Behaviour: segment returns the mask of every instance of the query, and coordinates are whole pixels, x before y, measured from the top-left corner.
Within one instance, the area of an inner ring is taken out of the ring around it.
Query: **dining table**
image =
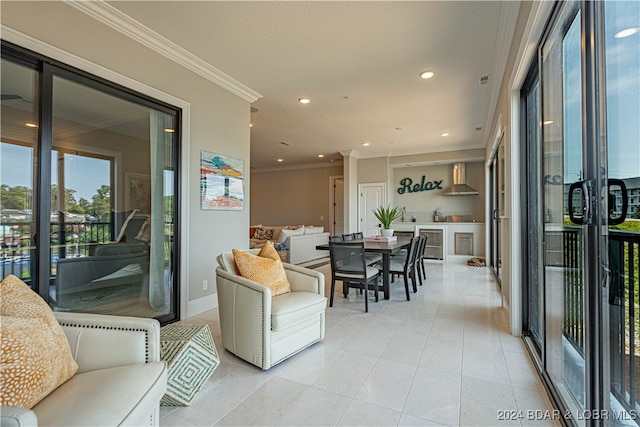
[[[373,241],[365,239],[360,239],[350,240],[349,243],[358,242],[364,242],[365,253],[376,253],[382,255],[382,263],[383,287],[384,299],[390,299],[390,293],[389,289],[390,281],[390,260],[392,255],[397,253],[404,248],[409,248],[411,241],[411,237],[399,237],[397,239],[391,242],[377,241]],[[329,243],[324,244],[315,246],[317,250],[325,250],[329,251]]]

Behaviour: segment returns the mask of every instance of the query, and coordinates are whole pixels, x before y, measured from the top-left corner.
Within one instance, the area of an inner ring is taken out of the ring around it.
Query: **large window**
[[[10,45],[3,43],[2,58],[2,128],[0,154],[2,273],[19,276],[50,303],[55,310],[151,317],[166,321],[177,319],[177,241],[174,237],[177,222],[178,130],[180,115],[178,109]]]

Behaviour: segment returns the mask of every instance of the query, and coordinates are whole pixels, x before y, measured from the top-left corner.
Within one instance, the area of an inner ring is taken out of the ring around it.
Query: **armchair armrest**
[[[36,415],[32,410],[23,408],[6,406],[2,405],[0,409],[1,418],[0,423],[3,427],[37,427],[38,423]]]
[[[78,313],[70,313],[56,312],[55,315],[69,341],[73,357],[79,365],[78,373],[111,367],[160,361],[160,323],[155,319]]]
[[[309,292],[318,294],[324,296],[325,289],[324,280],[324,275],[317,271],[291,264],[283,263],[288,279],[294,292]]]
[[[270,347],[270,339],[272,300],[270,288],[230,272],[221,267],[216,267],[216,281],[221,332],[224,347],[233,353],[258,366],[264,366],[267,362],[269,355],[264,353],[263,349]]]

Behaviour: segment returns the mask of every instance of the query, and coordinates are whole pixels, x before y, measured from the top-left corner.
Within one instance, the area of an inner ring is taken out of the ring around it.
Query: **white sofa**
[[[237,356],[262,369],[266,370],[311,345],[323,339],[325,331],[325,314],[327,299],[324,295],[324,275],[316,271],[289,264],[283,263],[292,292],[272,297],[271,288],[238,275],[232,253],[228,252],[217,256],[216,280],[222,341],[224,348]],[[257,253],[259,248],[248,252]]]
[[[159,403],[166,390],[167,376],[166,364],[160,359],[160,326],[157,320],[140,318],[74,313],[54,313],[70,343],[73,356],[79,366],[77,373],[69,380],[56,389],[31,409],[1,406],[1,423],[2,427],[17,426],[159,426]]]
[[[289,249],[283,257],[283,261],[292,264],[299,264],[328,256],[328,251],[315,250],[316,246],[328,243],[330,233],[324,231],[323,227],[305,226],[266,226],[260,225],[253,228],[269,231],[267,239],[253,238],[255,234],[251,233],[250,244],[250,249],[258,248],[262,247],[267,240],[271,240],[278,248],[277,243],[285,243]]]

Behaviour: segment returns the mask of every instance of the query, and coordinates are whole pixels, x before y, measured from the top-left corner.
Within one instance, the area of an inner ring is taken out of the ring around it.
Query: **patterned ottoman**
[[[210,376],[220,363],[220,359],[218,354],[208,325],[172,324],[161,328],[160,346],[162,360],[166,361],[168,368],[167,390],[161,401],[162,406],[188,406]]]

